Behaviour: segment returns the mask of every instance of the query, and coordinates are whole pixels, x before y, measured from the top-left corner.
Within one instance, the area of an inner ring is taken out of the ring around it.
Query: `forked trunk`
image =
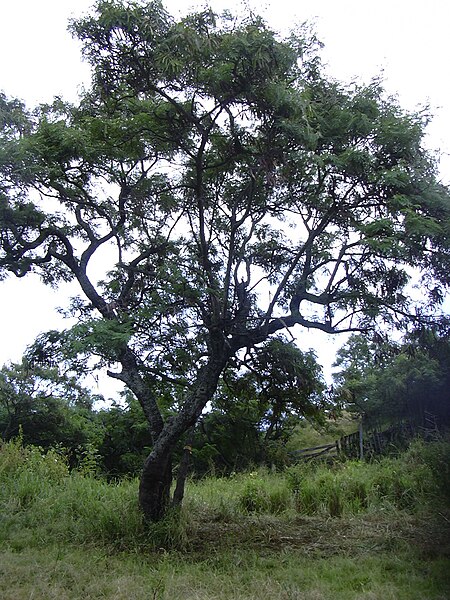
[[[164,517],[170,504],[170,491],[172,480],[172,456],[170,453],[160,456],[151,453],[146,460],[143,469],[140,481],[139,494],[139,503],[144,515],[145,520],[151,522],[158,521]]]
[[[205,365],[200,368],[197,378],[186,395],[182,406],[176,416],[167,419],[162,430],[155,435],[153,443],[153,450],[145,461],[140,483],[139,496],[139,502],[146,521],[158,521],[164,517],[170,505],[170,488],[172,480],[172,454],[178,442],[187,429],[194,426],[207,402],[211,399],[217,387],[219,377],[226,363],[229,354],[222,349],[217,359],[212,359]],[[183,490],[179,489],[175,499],[176,505],[181,503]]]

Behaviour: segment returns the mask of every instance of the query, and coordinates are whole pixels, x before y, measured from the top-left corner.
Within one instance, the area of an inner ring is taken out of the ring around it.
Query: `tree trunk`
[[[146,521],[156,521],[162,519],[170,505],[170,485],[172,481],[172,453],[178,442],[187,429],[194,426],[200,416],[203,409],[216,391],[218,380],[228,358],[228,353],[222,350],[217,358],[211,358],[209,362],[200,368],[196,379],[187,393],[181,408],[176,416],[167,419],[161,431],[154,441],[152,451],[144,463],[139,492],[139,502]]]
[[[161,455],[151,452],[145,462],[140,480],[139,495],[139,503],[144,515],[145,520],[152,522],[157,521],[163,518],[170,504],[170,491],[172,480],[172,454],[168,453]]]
[[[192,446],[194,435],[194,426],[192,426],[189,431],[186,440],[182,457],[180,461],[178,473],[176,486],[173,497],[173,507],[181,506],[184,495],[185,483],[188,474],[192,451]]]

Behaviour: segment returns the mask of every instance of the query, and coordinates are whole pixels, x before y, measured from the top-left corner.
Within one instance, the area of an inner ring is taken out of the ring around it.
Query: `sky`
[[[448,62],[450,58],[450,37],[447,32],[450,21],[450,3],[446,0],[379,0],[373,3],[366,0],[276,0],[261,4],[251,1],[237,3],[231,0],[212,0],[211,7],[220,10],[226,7],[233,12],[253,10],[263,15],[274,29],[286,31],[297,22],[312,21],[319,38],[325,45],[321,55],[330,76],[343,81],[357,80],[365,83],[382,74],[387,92],[397,95],[402,106],[410,110],[429,104],[434,117],[428,128],[426,143],[429,148],[441,151],[440,170],[443,181],[450,184],[450,86],[448,82]],[[0,89],[9,96],[21,98],[30,107],[58,96],[74,102],[82,85],[89,83],[89,68],[81,59],[80,44],[67,33],[67,19],[85,14],[92,4],[91,0],[15,0],[3,4],[0,14]],[[56,290],[43,286],[33,275],[22,279],[10,278],[0,284],[0,365],[10,361],[19,361],[26,347],[40,332],[69,326],[57,311],[77,289],[67,283]],[[315,347],[328,379],[335,353],[344,340],[338,336],[331,338],[316,333],[302,337],[301,348]],[[191,7],[204,6],[205,2],[198,3],[166,0],[165,6],[175,16]],[[113,387],[103,383],[109,394],[115,393]]]

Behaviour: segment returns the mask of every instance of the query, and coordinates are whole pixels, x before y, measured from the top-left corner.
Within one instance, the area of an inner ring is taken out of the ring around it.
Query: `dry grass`
[[[226,522],[214,520],[206,514],[194,514],[187,525],[186,538],[183,552],[205,555],[238,547],[242,549],[264,553],[278,552],[294,550],[302,555],[326,558],[335,555],[353,557],[380,552],[401,551],[407,548],[427,557],[443,557],[450,558],[450,525],[447,518],[438,515],[432,517],[407,515],[399,512],[394,520],[391,515],[374,514],[343,519],[339,519],[297,516],[293,519],[280,518],[272,515],[242,516],[239,522],[234,521]]]

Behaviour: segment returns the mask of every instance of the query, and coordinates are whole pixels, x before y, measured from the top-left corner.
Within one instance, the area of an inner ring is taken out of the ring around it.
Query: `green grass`
[[[300,599],[305,600],[440,600],[446,599],[448,563],[442,559],[424,560],[418,556],[414,557],[410,552],[321,556],[310,557],[303,552],[286,549],[272,553],[237,549],[201,557],[172,552],[166,553],[137,555],[128,553],[112,554],[97,548],[79,548],[53,546],[43,550],[27,549],[18,554],[8,550],[3,551],[0,570],[0,592],[3,600],[17,600],[32,598],[36,600],[92,598],[124,599],[147,599],[246,600]]]
[[[279,599],[324,600],[444,600],[450,597],[450,527],[446,503],[448,499],[448,442],[443,441],[427,446],[417,441],[406,454],[370,464],[348,462],[325,466],[296,466],[281,474],[260,470],[223,479],[207,479],[188,483],[184,510],[170,514],[165,521],[144,529],[137,505],[137,480],[129,480],[111,484],[83,473],[69,473],[64,458],[53,451],[45,455],[38,449],[23,448],[18,441],[3,445],[0,452],[0,599],[10,600],[88,599],[92,598],[164,600],[179,598],[196,600]]]
[[[274,514],[291,518],[297,514],[304,515],[330,517],[352,516],[363,513],[380,512],[394,514],[399,511],[419,512],[429,506],[445,505],[450,493],[450,479],[449,468],[450,442],[442,441],[427,445],[418,440],[400,457],[385,457],[371,463],[356,461],[337,461],[330,465],[318,462],[302,463],[289,468],[282,473],[273,473],[263,469],[222,479],[210,478],[191,485],[189,502],[194,510],[213,510],[218,517],[233,519],[240,514]]]

